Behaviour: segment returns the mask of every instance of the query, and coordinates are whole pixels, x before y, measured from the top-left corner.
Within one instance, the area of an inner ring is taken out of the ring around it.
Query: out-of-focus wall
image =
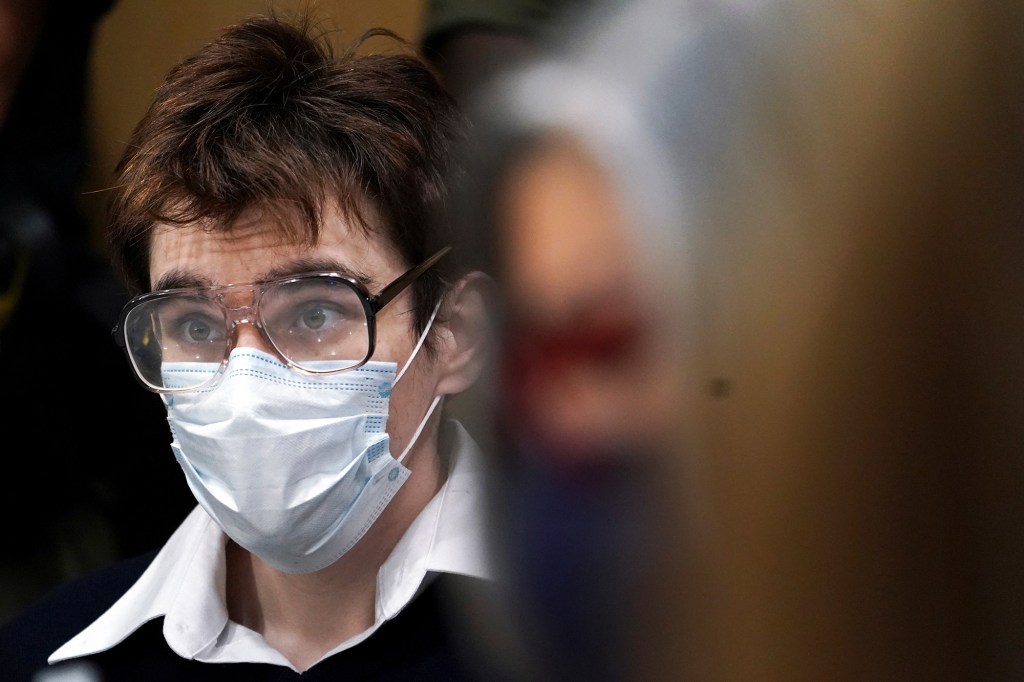
[[[94,164],[84,184],[83,206],[98,231],[102,223],[106,194],[101,190],[109,185],[113,168],[134,125],[143,114],[159,82],[176,62],[212,38],[219,28],[249,15],[266,12],[272,7],[278,12],[291,13],[308,6],[330,27],[338,30],[336,43],[343,44],[371,27],[387,27],[413,43],[417,40],[423,11],[423,0],[278,0],[272,3],[260,0],[118,0],[99,27],[93,52],[90,125]]]

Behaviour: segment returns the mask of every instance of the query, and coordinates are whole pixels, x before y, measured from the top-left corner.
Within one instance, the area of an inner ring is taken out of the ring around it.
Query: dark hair
[[[253,17],[222,30],[217,38],[170,70],[145,115],[137,125],[118,164],[110,207],[108,236],[112,261],[132,295],[149,290],[149,251],[154,223],[183,224],[202,221],[216,231],[230,231],[243,210],[256,209],[273,214],[275,223],[289,239],[312,246],[319,242],[323,211],[332,200],[357,225],[388,240],[410,267],[453,240],[441,218],[455,174],[451,159],[466,130],[455,101],[429,66],[409,50],[409,44],[385,28],[368,31],[337,57],[326,33],[307,15],[290,22],[273,15]],[[461,273],[458,259],[451,253],[414,284],[417,332],[421,331],[448,282]],[[399,52],[376,54],[359,52],[368,39],[383,35],[402,48]],[[379,225],[366,219],[368,206],[379,216]]]

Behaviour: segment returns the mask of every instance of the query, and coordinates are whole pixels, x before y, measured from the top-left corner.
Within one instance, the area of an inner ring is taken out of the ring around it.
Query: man
[[[309,17],[292,24],[271,16],[234,25],[171,71],[130,139],[117,169],[109,230],[112,258],[134,295],[114,331],[141,383],[165,401],[175,456],[199,504],[159,552],[70,585],[4,628],[0,644],[6,679],[27,679],[38,666],[83,664],[101,680],[305,679],[471,679],[479,672],[443,600],[452,590],[487,578],[475,444],[459,423],[441,419],[441,400],[472,386],[485,362],[485,276],[462,266],[437,216],[447,193],[450,154],[462,131],[453,101],[428,68],[412,55],[362,53],[355,47],[336,57]]]

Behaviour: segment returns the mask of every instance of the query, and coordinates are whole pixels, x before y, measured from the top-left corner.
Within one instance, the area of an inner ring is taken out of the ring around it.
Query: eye
[[[357,311],[350,306],[342,304],[337,301],[313,300],[297,304],[292,308],[291,315],[293,322],[287,326],[296,331],[316,331],[327,330],[351,323],[357,316]],[[361,309],[358,314],[361,318]]]
[[[181,326],[182,330],[180,336],[184,339],[195,342],[208,341],[213,334],[213,328],[208,320],[197,318],[181,321]]]
[[[300,321],[302,325],[311,329],[318,329],[322,327],[327,323],[330,314],[322,304],[313,304],[305,310],[301,311],[300,317]]]
[[[337,365],[339,357],[344,359],[341,368],[356,363],[368,353],[369,337],[367,330],[367,318],[361,294],[347,281],[331,276],[313,276],[287,281],[268,288],[260,301],[260,318],[267,337],[282,355],[297,363],[315,363],[328,360]]]
[[[360,298],[348,284],[332,279],[319,279],[305,279],[285,284],[267,292],[261,304],[261,314],[266,330],[273,336],[295,335],[306,336],[314,335],[318,338],[349,332],[354,325],[362,325],[365,321],[365,315]]]
[[[189,313],[176,315],[170,328],[174,337],[181,344],[209,343],[223,339],[226,333],[221,320],[203,312],[195,311]]]
[[[170,343],[186,346],[198,344],[208,344],[220,342],[226,337],[227,331],[220,309],[210,300],[197,297],[171,297],[161,302],[158,309],[160,335],[163,339],[163,345]]]

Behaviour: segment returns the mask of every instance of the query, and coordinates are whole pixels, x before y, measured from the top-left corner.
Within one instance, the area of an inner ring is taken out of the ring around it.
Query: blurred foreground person
[[[216,39],[172,69],[134,133],[118,166],[109,227],[113,258],[135,296],[124,308],[114,333],[139,381],[165,401],[174,456],[199,504],[160,550],[88,577],[52,595],[0,631],[4,679],[22,681],[47,664],[82,667],[102,680],[187,680],[468,679],[501,677],[482,668],[446,600],[451,591],[481,592],[490,573],[483,550],[482,488],[476,446],[461,424],[442,418],[442,400],[473,385],[484,361],[484,276],[463,263],[437,213],[448,192],[452,146],[463,134],[461,115],[431,70],[410,53],[360,53],[361,42],[338,56],[310,18],[256,17],[225,29]]]
[[[640,1],[606,4],[562,51],[527,65],[479,96],[471,111],[482,126],[463,224],[492,226],[481,245],[503,289],[503,374],[490,404],[495,422],[497,548],[508,557],[510,602],[553,678],[744,680],[1014,680],[1022,675],[1024,539],[1015,529],[1024,512],[1024,375],[1024,229],[1024,126],[1022,7],[1008,3],[943,2],[940,10],[915,3],[854,0],[733,2]]]
[[[638,674],[638,646],[644,637],[639,601],[664,558],[662,464],[675,447],[676,426],[683,394],[680,357],[693,336],[683,328],[683,301],[689,271],[678,159],[651,157],[666,132],[655,124],[664,107],[674,105],[633,90],[632,84],[665,75],[648,73],[610,30],[613,17],[571,13],[548,33],[578,36],[563,53],[547,48],[519,67],[494,74],[466,96],[476,125],[467,192],[459,206],[459,222],[498,278],[503,306],[501,366],[491,401],[482,404],[480,419],[492,419],[494,483],[490,497],[495,525],[495,547],[509,609],[526,635],[526,644],[550,679],[620,680]],[[634,19],[631,8],[620,18]],[[675,37],[665,47],[679,47]]]

